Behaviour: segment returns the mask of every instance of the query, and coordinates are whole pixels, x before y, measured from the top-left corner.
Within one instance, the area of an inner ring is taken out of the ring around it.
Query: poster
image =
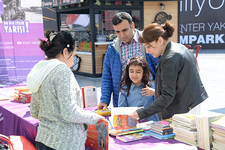
[[[180,31],[179,36],[180,43],[184,44],[188,44],[192,47],[196,45],[202,45],[202,49],[224,49],[225,43],[225,21],[224,17],[225,7],[225,0],[181,0],[179,1],[180,5],[179,16],[180,20],[179,27]]]
[[[44,7],[53,6],[57,6],[68,5],[72,4],[81,3],[85,1],[83,0],[42,0],[42,6]]]
[[[17,82],[26,81],[27,75],[35,64],[39,61],[45,59],[43,51],[39,47],[39,38],[44,39],[43,26],[42,11],[41,4],[41,0],[37,0],[33,1],[29,0],[0,0],[4,2],[3,3],[3,10],[0,9],[0,11],[4,11],[4,13],[0,18],[0,81],[0,85],[3,81],[6,82]]]

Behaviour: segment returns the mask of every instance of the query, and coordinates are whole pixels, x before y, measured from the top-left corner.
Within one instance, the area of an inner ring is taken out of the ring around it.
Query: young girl
[[[146,61],[143,57],[137,56],[136,56],[127,61],[127,65],[125,69],[124,75],[120,83],[120,85],[119,90],[120,90],[118,102],[118,107],[146,107],[151,104],[154,100],[154,94],[155,92],[154,87],[154,83],[151,82],[149,86],[149,77],[150,71],[148,65]],[[158,116],[159,115],[155,114],[146,119],[149,121],[151,120],[155,121],[159,121]]]

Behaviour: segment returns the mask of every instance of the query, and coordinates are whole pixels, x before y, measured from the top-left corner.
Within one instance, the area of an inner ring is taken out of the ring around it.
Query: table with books
[[[22,135],[26,137],[31,143],[35,144],[35,139],[37,132],[38,120],[31,117],[29,111],[29,103],[20,103],[16,101],[12,100],[8,100],[4,101],[0,101],[0,111],[1,115],[0,118],[4,118],[3,119],[0,123],[0,133],[6,135]],[[108,141],[110,150],[119,149],[129,150],[130,149],[146,149],[153,146],[158,146],[162,147],[172,145],[170,144],[174,144],[183,143],[173,139],[161,140],[151,137],[148,138],[127,143],[119,140],[114,136],[110,135]],[[85,146],[87,150],[92,150],[93,148]]]
[[[108,128],[109,135],[106,139],[102,141],[103,143],[101,144],[98,143],[97,138],[101,138],[96,133],[99,131],[95,129],[94,125],[89,125],[88,133],[87,138],[86,144],[96,148],[100,145],[104,148],[105,141],[108,145],[108,148],[113,150],[116,149],[122,149],[126,150],[135,149],[142,149],[142,150],[151,148],[160,149],[187,149],[192,150],[201,149],[194,146],[189,145],[174,139],[175,134],[173,132],[172,127],[170,127],[170,122],[166,121],[160,121],[156,122],[150,121],[141,121],[138,123],[127,115],[119,115],[112,112],[110,116],[105,116],[106,120],[98,123],[103,125],[101,130],[104,130],[104,128]],[[126,114],[130,108],[113,108],[112,110],[118,109],[123,110]],[[84,108],[88,110],[92,110],[92,108]],[[156,134],[156,130],[160,135]],[[87,148],[91,150],[93,148]]]
[[[37,129],[39,122],[39,120],[35,119],[30,116],[30,104],[28,103],[22,103],[12,99],[8,99],[10,100],[6,100],[0,101],[0,134],[3,134],[7,136],[12,135],[18,135],[25,136],[34,146],[35,144],[35,138],[37,134]],[[163,147],[175,146],[175,145],[179,147],[183,143],[172,138],[173,139],[160,140],[151,136],[148,136],[147,138],[130,142],[126,142],[119,140],[114,136],[110,135],[107,134],[108,138],[108,148],[109,150],[122,149],[126,150],[135,149],[149,149],[149,147],[157,147],[163,149],[165,148]],[[94,148],[87,146],[84,148],[87,150],[93,150]]]

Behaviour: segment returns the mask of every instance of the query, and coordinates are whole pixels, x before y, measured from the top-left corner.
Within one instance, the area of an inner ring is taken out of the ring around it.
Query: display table
[[[17,102],[13,100],[9,100],[5,101],[0,101],[0,113],[2,113],[1,117],[5,117],[4,118],[0,123],[0,134],[3,134],[8,136],[11,135],[21,135],[26,137],[31,143],[35,145],[35,138],[37,134],[37,129],[39,121],[35,119],[30,116],[30,104],[25,104]],[[155,138],[152,137],[144,140],[135,141],[133,142],[125,143],[116,139],[115,137],[111,136],[109,136],[109,150],[133,150],[149,148],[153,146],[162,145],[168,145],[176,143],[182,143],[173,139],[163,140],[159,140]],[[86,150],[93,150],[93,148],[87,147],[86,146]]]

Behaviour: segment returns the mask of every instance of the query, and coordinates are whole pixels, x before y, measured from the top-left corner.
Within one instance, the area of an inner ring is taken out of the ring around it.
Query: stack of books
[[[212,134],[212,149],[216,150],[225,149],[225,116],[222,116],[222,117],[215,121],[211,122],[210,126],[212,131],[213,131]]]
[[[14,88],[14,100],[19,102],[26,103],[30,103],[32,94],[31,94],[30,90],[26,87],[18,87]]]
[[[170,125],[170,122],[166,121],[167,120],[164,120],[160,121],[156,121],[152,123],[151,124],[151,129],[145,132],[147,133],[151,135],[151,136],[161,140],[169,139],[174,138],[175,134],[173,133],[173,129]]]
[[[191,114],[186,113],[184,114],[176,114],[172,117],[172,121],[171,125],[176,136],[175,137],[176,140],[189,144],[196,146],[198,145],[197,139],[197,133],[196,118],[195,116]]]

